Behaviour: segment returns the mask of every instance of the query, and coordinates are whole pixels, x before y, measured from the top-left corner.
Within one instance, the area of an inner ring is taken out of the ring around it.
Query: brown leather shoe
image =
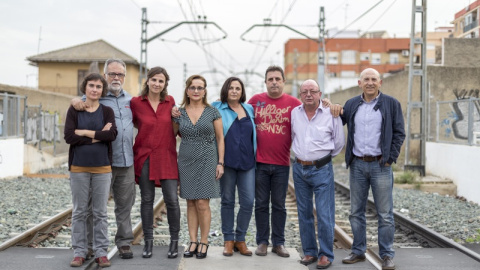
[[[319,269],[326,269],[331,266],[331,262],[327,259],[329,258],[325,256],[321,256],[321,257],[318,261],[316,268]]]
[[[278,245],[280,246],[276,246],[272,248],[272,252],[277,254],[278,256],[283,257],[289,257],[290,255],[288,251],[287,251],[283,245]]]
[[[247,248],[245,241],[236,241],[234,244],[234,249],[235,251],[239,251],[241,255],[250,256],[252,256],[252,252]]]
[[[260,244],[259,244],[255,252],[256,255],[261,256],[265,256],[267,255],[267,251],[268,245],[264,243]]]
[[[392,258],[388,256],[384,256],[382,266],[382,270],[394,270],[395,268],[395,266],[393,262],[393,258]]]
[[[317,261],[318,258],[313,256],[307,255],[305,255],[302,259],[301,261],[300,259],[300,263],[304,265],[308,265]]]
[[[358,255],[353,253],[350,254],[350,255],[342,260],[342,263],[347,264],[351,264],[363,261],[366,259],[365,254]]]
[[[71,267],[78,267],[82,266],[85,261],[86,260],[82,257],[74,257],[70,264]]]
[[[233,240],[231,241],[224,241],[224,246],[223,255],[226,256],[232,256],[233,254],[234,242]]]

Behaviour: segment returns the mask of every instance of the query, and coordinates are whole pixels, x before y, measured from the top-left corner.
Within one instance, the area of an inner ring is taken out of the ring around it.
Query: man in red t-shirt
[[[285,202],[288,184],[290,163],[291,131],[291,110],[301,104],[297,98],[283,93],[285,78],[283,68],[276,66],[269,66],[265,74],[265,82],[268,92],[255,95],[247,102],[253,106],[257,135],[257,145],[255,187],[255,216],[257,233],[256,237],[257,247],[255,254],[261,256],[267,255],[267,248],[269,244],[270,228],[269,218],[270,214],[269,202],[272,202],[271,224],[272,228],[272,251],[283,258],[290,256],[284,246],[285,240],[284,232],[286,220],[286,213]]]

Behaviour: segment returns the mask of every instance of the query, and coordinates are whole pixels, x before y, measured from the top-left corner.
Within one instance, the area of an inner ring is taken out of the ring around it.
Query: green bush
[[[418,174],[420,173],[408,170],[407,170],[403,172],[403,173],[396,176],[394,182],[398,184],[417,184],[417,177],[420,175]]]

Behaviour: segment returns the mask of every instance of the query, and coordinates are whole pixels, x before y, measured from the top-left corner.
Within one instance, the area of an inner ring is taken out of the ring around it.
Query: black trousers
[[[144,240],[153,240],[153,222],[154,218],[153,213],[153,205],[155,198],[155,182],[149,180],[149,159],[148,157],[143,166],[139,182],[141,197],[141,212],[142,226],[144,234]],[[180,210],[177,192],[178,186],[178,181],[174,179],[175,180],[161,180],[162,191],[167,211],[167,215],[171,240],[179,240],[180,222]]]

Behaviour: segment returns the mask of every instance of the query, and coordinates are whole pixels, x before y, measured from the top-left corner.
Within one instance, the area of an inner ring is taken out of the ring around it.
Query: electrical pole
[[[427,0],[421,0],[421,6],[416,6],[416,0],[412,0],[412,13],[410,46],[408,92],[407,115],[406,135],[405,154],[405,170],[418,170],[423,177],[425,174],[425,162],[426,140],[428,136],[427,131],[427,112],[428,98],[426,94],[427,88],[427,66],[426,59],[427,25],[426,17],[427,11]],[[410,145],[413,139],[420,142],[419,149],[419,156],[416,163],[420,164],[414,164],[410,158]],[[421,26],[420,37],[415,37],[415,16],[417,12],[421,14]],[[413,87],[413,83],[418,76],[420,82],[419,89],[419,99],[414,101],[412,97]],[[412,132],[412,112],[415,108],[419,110],[419,114],[415,114],[418,118],[419,126],[416,130],[416,134]],[[420,45],[421,49],[420,65],[414,65],[414,57],[415,45]]]
[[[317,74],[318,84],[321,92],[325,92],[325,37],[325,16],[324,9],[323,5],[320,9],[319,24],[318,23],[319,30],[318,51],[318,61]]]
[[[325,31],[325,22],[324,7],[320,7],[320,17],[318,27],[319,25],[319,37],[318,39],[310,37],[307,35],[287,25],[283,24],[271,24],[271,20],[264,19],[264,24],[256,24],[247,29],[240,37],[244,41],[254,43],[254,41],[245,39],[244,36],[254,28],[259,27],[284,27],[300,35],[305,37],[318,43],[318,56],[317,77],[317,81],[319,85],[321,91],[324,91],[325,71],[325,43],[324,39]],[[294,95],[293,91],[295,86],[292,85],[292,96]]]
[[[214,42],[219,41],[227,37],[227,33],[220,27],[215,23],[204,20],[194,21],[184,21],[180,22],[157,34],[152,37],[148,38],[147,35],[147,25],[154,22],[148,21],[146,12],[146,8],[142,8],[141,34],[141,53],[140,57],[139,80],[139,91],[141,90],[141,86],[142,80],[146,78],[147,70],[147,44],[152,41],[171,31],[180,26],[186,24],[202,24],[206,26],[210,24],[214,26],[218,29],[225,34],[221,38],[213,39],[210,43]],[[186,39],[182,38],[179,40]],[[206,17],[203,18],[206,19]]]

